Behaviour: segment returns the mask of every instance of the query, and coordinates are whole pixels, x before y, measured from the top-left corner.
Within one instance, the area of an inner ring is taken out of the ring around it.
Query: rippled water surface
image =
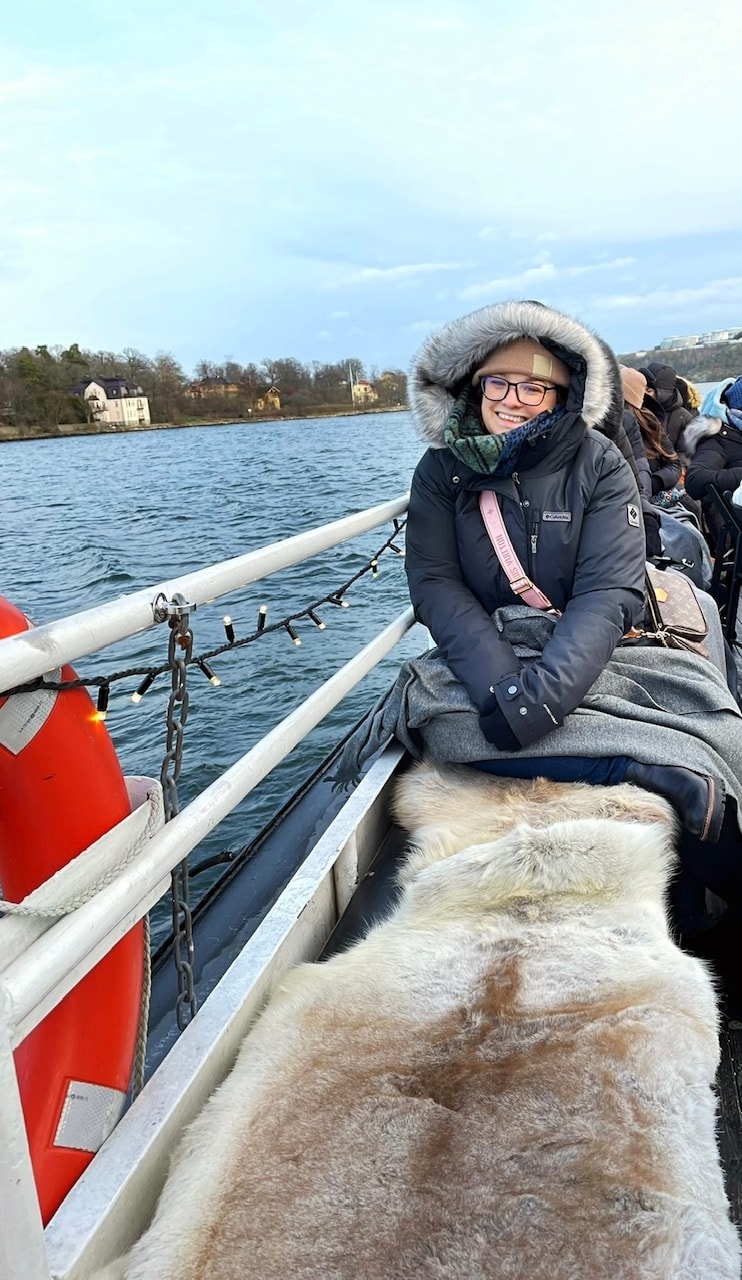
[[[329,419],[205,427],[1,444],[3,576],[0,591],[40,624],[220,560],[237,555],[404,493],[422,448],[406,412]],[[282,631],[213,661],[222,686],[215,690],[197,669],[189,674],[190,704],[179,793],[181,804],[224,771],[408,604],[403,558],[387,552],[376,579],[367,574],[349,593],[351,609],[324,608],[325,632],[302,621],[300,649]],[[386,526],[193,614],[194,653],[223,643],[222,615],[230,612],[238,636],[254,631],[259,604],[269,604],[269,620],[278,620],[334,590],[361,568],[392,531]],[[247,843],[390,681],[400,661],[424,647],[424,637],[417,628],[213,834],[196,856]],[[136,680],[113,685],[107,723],[126,773],[159,776],[165,740],[169,677],[161,676],[137,708],[130,701]],[[101,674],[166,660],[168,631],[164,627],[75,664],[79,675]]]

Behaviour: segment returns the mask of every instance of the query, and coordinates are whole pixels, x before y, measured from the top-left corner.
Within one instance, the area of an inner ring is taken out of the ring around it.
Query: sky
[[[370,371],[406,367],[428,332],[455,317],[505,298],[536,298],[584,321],[621,353],[652,346],[667,336],[742,326],[742,76],[742,5],[732,0],[364,0],[26,0],[5,8],[0,36],[0,348],[78,343],[89,350],[171,352],[190,373],[199,360],[248,362],[291,355],[306,363],[358,356]]]

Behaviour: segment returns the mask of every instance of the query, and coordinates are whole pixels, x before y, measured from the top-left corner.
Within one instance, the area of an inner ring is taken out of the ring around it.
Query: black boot
[[[626,771],[625,780],[662,796],[674,807],[685,829],[702,841],[713,843],[718,842],[724,814],[725,793],[722,781],[680,766],[652,765],[631,761]]]

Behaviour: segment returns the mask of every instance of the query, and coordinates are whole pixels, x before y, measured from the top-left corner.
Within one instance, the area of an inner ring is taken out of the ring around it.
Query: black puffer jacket
[[[713,417],[700,417],[695,419],[692,428],[687,434],[688,444],[691,450],[696,446],[686,473],[685,486],[688,493],[705,504],[709,485],[714,485],[722,493],[736,488],[742,480],[742,432],[727,422]]]
[[[674,449],[683,458],[687,458],[687,449],[685,443],[685,433],[689,425],[695,420],[693,415],[683,404],[681,394],[676,391],[672,401],[663,405],[666,414],[664,424],[665,429]]]
[[[622,393],[617,364],[603,343],[580,324],[535,302],[516,302],[487,307],[444,328],[426,342],[413,365],[411,383],[412,408],[431,447],[418,464],[412,484],[407,531],[407,569],[410,593],[416,611],[481,713],[499,709],[517,742],[524,746],[545,736],[578,706],[610,658],[620,638],[642,614],[645,549],[638,490],[633,473],[614,445],[591,427],[603,427],[612,435],[622,424]],[[514,477],[483,476],[462,463],[444,446],[444,428],[457,391],[494,347],[524,336],[537,339],[573,370],[564,415],[548,435],[536,438]],[[478,493],[489,489],[496,493],[516,552],[527,573],[563,614],[540,658],[524,668],[489,616],[499,606],[517,601],[495,555],[479,511]]]

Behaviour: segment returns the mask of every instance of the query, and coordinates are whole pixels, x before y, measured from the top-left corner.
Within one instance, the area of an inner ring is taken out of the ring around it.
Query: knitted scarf
[[[503,434],[493,435],[486,431],[482,420],[478,395],[473,387],[467,385],[456,399],[445,425],[444,432],[445,443],[457,458],[477,473],[489,475],[510,476],[517,470],[524,447],[528,440],[551,430],[564,414],[564,406],[558,405],[552,410],[540,414],[519,426]]]

